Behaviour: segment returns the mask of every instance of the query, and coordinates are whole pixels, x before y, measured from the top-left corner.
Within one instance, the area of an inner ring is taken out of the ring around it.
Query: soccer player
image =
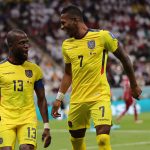
[[[110,96],[110,88],[106,76],[106,65],[108,54],[108,52],[112,52],[116,57],[120,59],[127,74],[129,78],[131,85],[133,98],[134,97],[138,99],[141,93],[141,90],[137,84],[134,74],[133,68],[129,59],[127,55],[118,44],[118,41],[114,35],[110,32],[106,30],[96,30],[90,29],[86,26],[84,22],[82,13],[78,7],[70,5],[72,6],[65,7],[61,12],[61,27],[70,37],[63,42],[62,48],[65,64],[65,70],[63,78],[60,85],[59,91],[57,94],[55,102],[54,101],[51,114],[55,118],[60,116],[58,110],[60,107],[62,101],[67,90],[72,83],[72,90],[70,102],[70,108],[68,116],[68,121],[69,131],[71,135],[71,141],[73,150],[86,150],[85,140],[84,139],[86,130],[90,125],[90,118],[92,118],[96,129],[96,137],[99,149],[102,150],[111,150],[110,141],[110,132],[112,121],[111,107]]]
[[[123,75],[123,79],[121,84],[123,88],[123,99],[125,103],[125,110],[116,118],[116,122],[119,123],[120,123],[121,120],[124,115],[126,114],[130,107],[131,106],[133,105],[134,113],[134,119],[135,123],[142,123],[142,120],[138,120],[138,115],[136,106],[136,102],[134,98],[132,96],[130,85],[130,83],[128,77],[125,75]]]
[[[0,100],[0,150],[14,150],[16,139],[18,137],[19,147],[20,150],[33,150],[36,148],[37,130],[37,121],[36,112],[34,104],[34,89],[37,96],[38,102],[38,106],[43,119],[44,125],[44,130],[42,136],[43,141],[44,139],[44,147],[48,147],[51,142],[51,138],[49,126],[47,103],[45,96],[44,86],[42,82],[42,73],[40,67],[28,61],[27,62],[29,45],[29,40],[25,32],[21,30],[17,29],[12,29],[14,30],[9,31],[7,35],[7,40],[9,51],[9,55],[7,59],[0,63],[0,95],[1,99]]]

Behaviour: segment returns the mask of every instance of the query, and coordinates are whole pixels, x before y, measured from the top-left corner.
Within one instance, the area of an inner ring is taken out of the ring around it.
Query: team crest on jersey
[[[33,75],[32,70],[25,70],[25,73],[27,77],[31,78]]]
[[[88,42],[88,48],[90,49],[94,49],[95,47],[95,41],[93,40],[89,41]]]

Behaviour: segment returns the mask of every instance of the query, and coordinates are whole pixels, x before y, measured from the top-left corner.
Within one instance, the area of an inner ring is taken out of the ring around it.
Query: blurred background
[[[19,28],[25,31],[29,36],[31,43],[31,47],[29,53],[29,60],[39,65],[43,71],[46,93],[50,111],[51,105],[55,99],[63,73],[64,63],[62,57],[61,46],[62,42],[66,37],[65,33],[60,28],[60,12],[63,7],[72,4],[76,4],[83,10],[85,22],[89,28],[104,29],[108,30],[115,34],[119,41],[123,46],[124,50],[128,53],[133,64],[137,81],[143,90],[141,101],[136,102],[138,113],[150,112],[150,41],[150,0],[0,0],[0,61],[7,57],[8,51],[5,38],[8,31],[14,28]],[[123,110],[125,106],[122,100],[123,89],[121,84],[123,79],[124,71],[119,61],[110,54],[109,56],[107,68],[107,76],[111,87],[112,95],[112,105],[113,115],[117,115]],[[70,89],[66,95],[64,105],[61,110],[65,109],[65,113],[61,119],[65,118],[67,114],[68,103],[69,101]],[[133,114],[133,108],[128,110],[128,114]],[[37,108],[38,119],[41,120],[41,117]],[[147,148],[142,150],[148,150]]]
[[[68,5],[71,3],[78,5],[83,11],[85,15],[84,16],[85,21],[89,28],[106,29],[114,33],[119,40],[123,45],[124,49],[129,55],[134,67],[137,80],[141,86],[145,87],[150,85],[150,0],[99,0],[73,0],[6,0],[0,0],[0,61],[7,57],[7,52],[8,52],[5,39],[7,32],[13,28],[19,28],[23,30],[27,33],[30,38],[31,42],[31,46],[29,54],[29,59],[34,62],[41,66],[44,75],[46,92],[47,95],[52,94],[58,91],[58,87],[62,76],[63,63],[61,50],[61,46],[62,42],[66,37],[64,32],[60,30],[60,22],[59,18],[60,16],[59,12],[63,7]],[[108,65],[107,74],[109,82],[112,88],[117,88],[121,87],[122,76],[124,73],[122,67],[118,61],[111,54],[109,58]],[[145,94],[142,96],[150,96],[150,94],[143,93]]]
[[[150,96],[149,89],[150,91],[150,21],[150,0],[92,0],[94,1],[89,0],[0,0],[0,60],[6,59],[8,51],[5,38],[8,31],[14,28],[19,28],[23,30],[27,33],[30,38],[31,43],[31,47],[29,53],[29,59],[34,62],[41,66],[44,76],[46,93],[49,101],[53,100],[58,89],[63,73],[63,69],[64,65],[62,57],[61,48],[62,41],[66,38],[65,34],[60,28],[60,22],[59,18],[61,9],[65,6],[71,4],[75,4],[79,6],[83,10],[84,14],[84,19],[88,27],[91,28],[105,29],[110,31],[114,33],[119,40],[123,45],[124,49],[129,55],[132,62],[135,70],[135,74],[139,85],[143,87],[143,98],[149,98]],[[112,89],[112,100],[118,100],[121,96],[121,85],[122,79],[124,72],[120,64],[117,59],[110,54],[108,61],[107,70],[107,77]],[[67,100],[70,98],[66,98]]]

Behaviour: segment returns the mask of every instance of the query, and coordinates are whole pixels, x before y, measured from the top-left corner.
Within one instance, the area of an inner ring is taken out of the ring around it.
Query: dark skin
[[[27,60],[28,56],[29,44],[29,40],[26,34],[24,33],[25,34],[21,33],[23,34],[19,33],[17,33],[14,35],[14,39],[12,34],[11,36],[10,34],[11,38],[13,38],[9,44],[9,53],[8,60],[12,63],[16,65],[21,65]]]
[[[41,89],[35,89],[36,94],[38,99],[38,105],[41,115],[43,119],[43,122],[48,122],[48,117],[47,102],[45,96],[45,89],[43,88],[39,88]],[[50,131],[49,129],[44,129],[42,136],[42,141],[44,141],[44,148],[48,147],[49,146],[51,142],[51,138]]]
[[[65,31],[71,37],[73,37],[77,39],[84,37],[87,32],[88,28],[80,17],[76,17],[76,16],[73,17],[66,13],[61,15],[61,29]],[[134,98],[138,99],[142,92],[140,88],[137,84],[134,74],[133,68],[130,60],[128,56],[124,51],[120,45],[117,50],[113,53],[121,62],[127,74],[130,81],[131,88],[132,90],[132,94]],[[72,75],[71,64],[65,64],[65,72],[60,86],[59,91],[63,93],[66,93],[72,82]],[[108,134],[110,133],[111,125],[97,125],[99,126],[95,126],[97,135],[102,134]],[[60,114],[58,112],[59,107],[60,109],[61,101],[58,99],[57,98],[53,105],[52,112],[51,112],[53,117],[55,118],[60,117]],[[81,138],[85,136],[86,128],[82,129],[76,130],[71,130],[69,131],[72,137],[77,138]]]
[[[16,32],[13,31],[12,33],[11,30],[8,34],[8,40],[9,52],[8,61],[13,64],[17,65],[21,65],[28,59],[29,41],[29,40],[27,36],[24,32],[19,30],[19,33],[18,31]],[[49,122],[48,120],[48,116],[47,103],[45,96],[45,91],[44,87],[42,88],[35,88],[35,91],[37,96],[38,102],[38,106],[44,123]],[[44,129],[42,136],[42,140],[44,141],[44,148],[48,147],[50,145],[51,141],[50,129]],[[34,145],[28,144],[22,144],[21,146],[20,144],[19,150],[34,150]],[[2,150],[12,150],[12,147],[3,147]]]

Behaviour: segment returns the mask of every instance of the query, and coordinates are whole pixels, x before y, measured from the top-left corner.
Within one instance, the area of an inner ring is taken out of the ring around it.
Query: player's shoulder
[[[37,65],[37,64],[30,61],[25,61],[24,65],[28,67],[30,67],[34,69],[35,67],[35,69],[40,67]]]
[[[75,39],[73,38],[67,38],[69,39],[65,39],[62,44],[62,50],[69,49],[71,47],[72,47],[73,42],[74,44]]]
[[[100,32],[99,32],[101,36],[108,38],[106,37],[112,37],[112,39],[116,39],[116,37],[111,31],[107,30],[100,30]]]
[[[88,35],[91,36],[93,35],[96,36],[104,37],[109,35],[110,33],[110,31],[102,29],[88,29],[89,33]]]
[[[99,32],[100,35],[107,35],[111,32],[109,30],[101,29]]]
[[[68,38],[64,40],[62,45],[67,45],[71,43],[76,39],[73,38]]]

